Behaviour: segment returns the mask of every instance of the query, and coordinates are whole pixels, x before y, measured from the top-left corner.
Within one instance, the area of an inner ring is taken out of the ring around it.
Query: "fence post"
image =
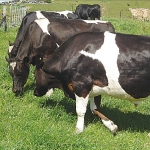
[[[7,7],[5,6],[3,6],[3,14],[4,22],[3,27],[4,25],[4,31],[8,30],[7,29],[7,25],[6,18]]]

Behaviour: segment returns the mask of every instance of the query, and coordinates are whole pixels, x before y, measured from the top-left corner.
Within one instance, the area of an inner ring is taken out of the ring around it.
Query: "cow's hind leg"
[[[117,130],[118,130],[118,126],[114,124],[114,122],[109,119],[100,112],[100,108],[101,96],[97,96],[93,98],[90,98],[90,108],[92,112],[93,113],[99,117],[102,121],[105,126],[114,134],[116,134]]]

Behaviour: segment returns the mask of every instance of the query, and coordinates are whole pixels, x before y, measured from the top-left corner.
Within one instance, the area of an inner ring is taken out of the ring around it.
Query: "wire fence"
[[[7,6],[3,6],[3,10],[0,11],[0,28],[5,31],[8,29],[6,28],[10,28],[14,26],[18,26],[20,25],[23,18],[27,13],[27,7],[24,6],[12,5],[8,7]]]

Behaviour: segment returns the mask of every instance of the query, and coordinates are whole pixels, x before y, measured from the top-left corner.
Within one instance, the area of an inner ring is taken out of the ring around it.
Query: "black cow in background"
[[[100,5],[96,4],[92,5],[86,4],[80,4],[76,7],[75,14],[80,18],[86,20],[88,20],[88,16],[91,20],[95,20],[97,18],[99,20],[100,20],[101,14],[101,9]]]

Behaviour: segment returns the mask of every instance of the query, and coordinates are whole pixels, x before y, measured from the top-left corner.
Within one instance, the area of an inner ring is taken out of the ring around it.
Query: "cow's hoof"
[[[116,135],[118,130],[118,126],[116,125],[115,124],[112,130],[111,130],[114,136]]]
[[[79,134],[83,132],[83,130],[76,128],[75,130],[76,134]]]

